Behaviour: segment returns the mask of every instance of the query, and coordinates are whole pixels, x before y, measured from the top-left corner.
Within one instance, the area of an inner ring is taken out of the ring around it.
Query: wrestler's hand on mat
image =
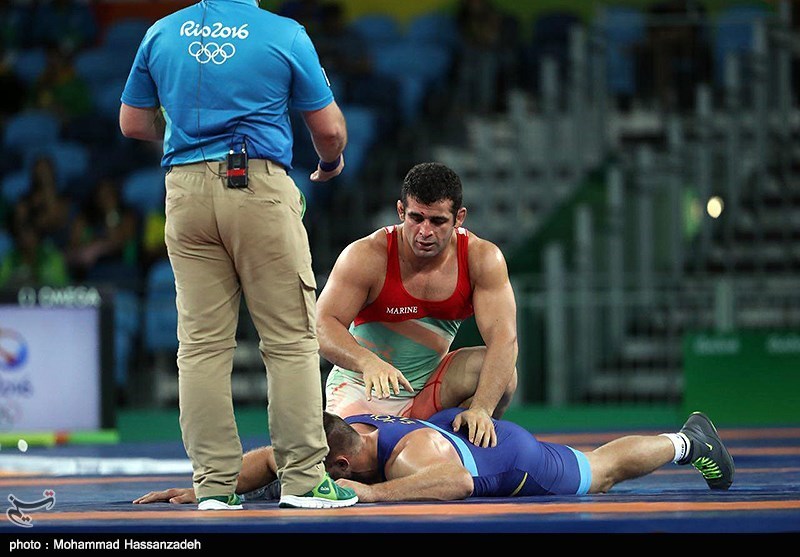
[[[171,488],[163,491],[153,491],[134,500],[132,504],[143,504],[159,502],[168,502],[173,504],[192,503],[197,503],[194,488]]]
[[[494,447],[497,443],[497,438],[496,433],[492,419],[489,413],[482,409],[478,408],[470,408],[458,414],[452,423],[454,433],[466,425],[468,429],[468,440],[477,446],[486,447]]]
[[[400,371],[386,362],[381,361],[380,366],[365,368],[362,373],[365,386],[365,394],[368,401],[372,400],[372,393],[374,388],[376,396],[380,399],[389,398],[392,394],[399,395],[401,386],[410,393],[415,392],[410,383]]]
[[[373,495],[373,489],[370,485],[347,479],[341,478],[335,481],[339,486],[352,489],[356,494],[360,503],[371,503],[378,502],[376,498]]]
[[[310,180],[314,182],[324,182],[329,180],[339,175],[342,171],[344,167],[344,156],[342,153],[339,164],[334,170],[328,171],[324,171],[318,166],[314,172],[310,176]]]

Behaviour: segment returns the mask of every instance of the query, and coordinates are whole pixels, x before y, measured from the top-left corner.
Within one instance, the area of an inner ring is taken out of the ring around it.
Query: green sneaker
[[[312,490],[301,496],[285,495],[281,496],[279,503],[279,507],[284,508],[336,508],[352,506],[358,502],[358,497],[352,489],[341,487],[334,482],[326,472],[322,481]]]
[[[243,499],[238,494],[234,494],[229,496],[213,496],[200,498],[198,501],[198,510],[240,510],[243,508],[242,503]]]
[[[721,440],[715,427],[708,417],[700,412],[693,412],[680,431],[691,441],[689,454],[677,464],[691,464],[702,474],[711,490],[727,490],[733,482],[735,471],[735,467],[733,459]]]

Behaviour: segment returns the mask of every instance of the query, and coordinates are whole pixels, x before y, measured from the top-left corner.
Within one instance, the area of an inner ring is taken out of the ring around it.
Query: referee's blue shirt
[[[333,94],[312,42],[301,25],[295,21],[258,8],[256,0],[204,0],[158,20],[146,33],[139,47],[120,101],[137,109],[161,106],[167,124],[161,165],[165,167],[196,162],[222,160],[231,149],[238,151],[244,141],[250,158],[270,159],[291,170],[293,137],[288,112],[290,105],[301,112],[322,109],[333,101]]]

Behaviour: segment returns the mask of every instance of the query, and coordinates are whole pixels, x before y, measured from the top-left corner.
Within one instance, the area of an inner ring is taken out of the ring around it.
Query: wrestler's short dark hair
[[[360,436],[351,425],[346,422],[340,417],[334,414],[327,412],[323,412],[323,424],[329,448],[329,455],[352,455],[359,449]]]
[[[411,197],[426,206],[444,200],[450,200],[452,204],[451,210],[454,216],[462,206],[463,198],[461,181],[457,173],[445,165],[437,162],[428,162],[418,164],[411,168],[404,178],[401,193],[401,201],[404,207],[407,205],[407,199]]]

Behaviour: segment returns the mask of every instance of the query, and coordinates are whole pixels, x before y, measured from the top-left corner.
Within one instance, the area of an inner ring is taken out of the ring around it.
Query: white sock
[[[664,433],[660,434],[671,440],[675,450],[675,455],[672,461],[673,462],[677,463],[685,458],[689,454],[690,446],[690,441],[684,434],[679,432],[680,433]]]

